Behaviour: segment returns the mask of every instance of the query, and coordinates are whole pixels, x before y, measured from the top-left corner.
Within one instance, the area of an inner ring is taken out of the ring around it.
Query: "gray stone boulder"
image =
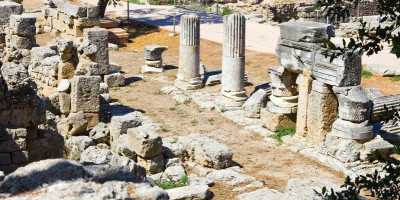
[[[371,63],[366,66],[366,70],[367,70],[376,75],[382,76],[383,77],[387,77],[400,75],[400,68],[396,67],[388,66],[380,64],[375,63]]]
[[[237,200],[277,200],[281,200],[282,195],[283,194],[278,191],[271,189],[266,188],[262,188],[251,192],[241,194],[236,197]]]
[[[340,188],[340,186],[333,183],[328,180],[320,178],[312,177],[314,178],[309,178],[301,179],[297,178],[291,179],[288,182],[283,196],[282,199],[286,199],[307,200],[317,200],[322,199],[314,191],[321,192],[323,187],[325,187],[330,190],[331,187],[334,191],[338,191]]]
[[[89,133],[89,137],[93,139],[96,143],[108,143],[110,136],[110,131],[106,124],[102,122],[101,122],[95,126]]]
[[[66,141],[65,145],[68,159],[78,160],[79,161],[80,160],[80,156],[83,151],[89,147],[94,145],[94,143],[92,139],[87,136],[72,136]]]
[[[44,160],[32,163],[24,167],[19,168],[14,172],[5,177],[3,182],[0,187],[0,193],[6,193],[17,194],[23,192],[28,191],[39,188],[44,184],[49,184],[64,180],[67,181],[79,179],[83,178],[90,175],[85,169],[83,165],[76,161],[61,159],[55,159],[51,160]]]
[[[259,118],[261,109],[265,107],[267,102],[267,93],[265,90],[261,89],[259,89],[248,98],[248,100],[244,103],[243,108],[243,109],[245,112],[246,117],[255,118]]]
[[[144,158],[148,158],[156,156],[161,154],[162,150],[162,140],[160,136],[156,131],[151,129],[147,129],[146,127],[141,126],[134,128],[128,129],[128,140],[127,147],[138,155]]]
[[[170,200],[205,200],[211,197],[211,193],[209,190],[208,186],[204,185],[200,186],[196,185],[191,185],[189,186],[181,187],[167,190]]]
[[[93,146],[92,146],[88,148],[83,152],[82,153],[80,157],[80,162],[87,162],[99,164],[121,165],[126,167],[134,174],[139,178],[142,180],[144,180],[146,176],[146,170],[141,166],[136,163],[132,160],[126,157],[121,156],[114,153],[110,150],[105,149],[101,149],[97,147]]]
[[[169,179],[170,179],[176,182],[180,180],[182,178],[180,177],[186,176],[186,173],[184,168],[182,167],[184,166],[174,166],[166,168],[166,169],[163,173],[161,177],[161,180],[164,181],[169,181]]]
[[[125,85],[125,80],[124,75],[118,72],[115,72],[104,76],[104,80],[106,84],[110,87],[120,87]]]
[[[115,116],[114,115],[111,119],[110,128],[110,142],[112,146],[114,143],[114,141],[118,141],[119,136],[125,134],[127,134],[127,129],[137,127],[141,125],[141,121],[140,118],[142,114],[138,112],[133,112],[127,114]]]
[[[126,133],[125,135],[121,135],[118,140],[115,144],[111,150],[115,153],[122,156],[127,157],[130,159],[135,160],[133,161],[137,162],[137,154],[129,148],[127,146],[129,145],[127,145],[129,141],[128,136]]]
[[[172,137],[168,137],[162,138],[163,147],[162,148],[162,153],[165,158],[173,158],[177,157],[181,159],[182,160],[187,160],[188,158],[188,156],[185,147],[181,142],[181,138],[182,140],[183,136],[174,136]]]
[[[81,111],[77,113],[70,113],[68,117],[63,119],[59,122],[57,124],[57,128],[60,133],[67,134],[71,136],[81,135],[84,134],[88,125],[88,122],[83,112]]]
[[[36,35],[36,26],[35,28],[36,19],[35,17],[24,15],[11,15],[10,18],[10,26],[11,34],[16,35],[23,37],[31,37]]]

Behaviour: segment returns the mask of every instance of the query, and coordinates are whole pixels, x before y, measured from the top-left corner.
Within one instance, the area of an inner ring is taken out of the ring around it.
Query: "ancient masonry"
[[[227,107],[239,107],[243,105],[247,98],[246,92],[244,88],[245,82],[245,19],[242,15],[238,14],[233,14],[224,17],[224,35],[223,46],[222,69],[222,76],[221,83],[222,81],[221,97],[216,99],[216,103],[222,106]]]
[[[142,73],[160,73],[164,71],[164,69],[162,63],[162,53],[169,48],[165,46],[153,45],[149,45],[151,46],[145,46],[144,49],[144,58],[146,62],[146,65],[142,66]]]
[[[89,28],[100,25],[100,20],[98,16],[98,6],[85,6],[73,4],[63,1],[56,3],[52,1],[46,1],[46,6],[42,8],[42,13],[45,18],[42,25],[42,31],[56,35],[60,35],[63,37],[71,36],[74,37],[83,37],[83,31],[85,28]]]
[[[179,62],[179,67],[176,81],[175,82],[175,86],[181,89],[186,90],[193,90],[201,88],[203,86],[203,82],[200,76],[200,23],[198,15],[190,14],[192,15],[183,15],[181,18],[181,30],[180,39]]]

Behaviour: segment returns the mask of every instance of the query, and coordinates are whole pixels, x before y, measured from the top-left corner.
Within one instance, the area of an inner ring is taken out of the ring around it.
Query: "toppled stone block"
[[[109,72],[108,68],[109,62],[108,38],[108,32],[106,29],[102,28],[85,28],[84,31],[83,35],[84,39],[84,43],[87,42],[91,44],[96,46],[97,50],[95,54],[93,55],[93,59],[92,61],[97,63],[100,65],[99,68],[99,75],[104,75],[108,73]]]
[[[11,15],[10,18],[10,26],[11,34],[16,35],[23,37],[32,37],[36,35],[36,28],[35,24],[36,22],[36,18],[31,16],[21,15]]]
[[[317,43],[334,36],[334,28],[332,25],[323,23],[307,21],[302,21],[300,22],[288,22],[281,24],[280,29],[280,37],[283,39],[292,40],[290,41],[306,42]]]
[[[71,136],[81,135],[85,133],[88,123],[88,122],[83,112],[81,111],[77,113],[70,113],[68,117],[63,119],[59,122],[57,124],[57,128],[60,133],[67,134]]]
[[[110,135],[110,131],[106,124],[101,122],[101,123],[98,124],[90,131],[89,136],[91,138],[97,143],[106,143],[109,141]]]
[[[147,129],[146,127],[140,126],[141,127],[132,128],[128,129],[127,133],[128,135],[128,140],[127,147],[131,150],[133,151],[139,156],[146,158],[154,157],[161,154],[162,150],[162,141],[160,136],[156,131],[151,129]]]
[[[289,114],[285,114],[275,113],[271,112],[266,109],[261,109],[261,121],[263,122],[263,126],[271,131],[275,132],[284,127],[291,126],[291,127],[295,127],[296,125],[296,113]]]
[[[169,48],[165,46],[154,45],[144,46],[144,58],[147,60],[155,61],[156,60],[161,60],[162,58],[162,53]]]
[[[314,199],[318,199],[320,198],[315,191],[321,192],[322,191],[322,187],[331,188],[335,191],[339,191],[340,190],[340,186],[333,183],[328,180],[320,178],[306,178],[304,179],[294,178],[289,180],[286,187],[285,192],[282,198],[283,199],[300,199],[304,200],[309,199],[307,200]]]
[[[120,87],[125,85],[125,80],[124,75],[118,72],[116,73],[109,74],[104,76],[104,78],[105,84],[106,82],[109,87]]]
[[[245,112],[246,117],[257,118],[261,117],[260,116],[261,109],[265,107],[266,105],[267,97],[267,93],[265,90],[261,89],[258,90],[250,96],[250,98],[244,103],[243,108],[243,109]]]
[[[121,67],[122,69],[121,65],[120,65],[117,63],[113,62],[109,62],[109,72],[113,72],[116,71],[114,72],[121,71]]]
[[[9,36],[9,46],[13,48],[20,49],[27,49],[29,50],[36,46],[36,41],[35,37],[23,37],[16,35],[13,35]]]
[[[368,64],[365,69],[376,75],[378,75],[384,77],[388,77],[400,75],[400,69],[396,67],[383,65],[382,64],[372,63],[373,64]]]
[[[80,157],[83,151],[89,147],[94,145],[94,143],[92,139],[87,136],[72,136],[66,141],[65,145],[68,159],[80,160]]]
[[[140,116],[143,114],[136,112],[132,112],[134,113],[129,113],[124,115],[118,116],[114,116],[111,118],[110,129],[110,143],[112,147],[116,141],[117,142],[120,135],[127,134],[127,130],[130,128],[134,128],[140,126],[142,122],[141,123]]]
[[[82,111],[86,112],[95,113],[99,112],[100,108],[100,102],[99,93],[101,78],[98,76],[74,76],[71,87],[71,112],[77,112]]]
[[[99,7],[97,6],[88,6],[87,9],[87,17],[90,18],[95,18],[99,17],[98,13],[99,11]]]

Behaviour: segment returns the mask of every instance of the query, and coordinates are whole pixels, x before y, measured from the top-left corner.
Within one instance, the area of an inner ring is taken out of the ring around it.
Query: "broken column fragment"
[[[179,53],[179,67],[176,81],[175,82],[175,86],[181,89],[186,90],[195,90],[201,88],[203,85],[200,74],[200,24],[199,17],[193,13],[189,15],[183,15],[181,18],[180,48]]]
[[[228,107],[238,107],[242,106],[247,99],[246,90],[244,89],[245,83],[245,19],[243,15],[237,14],[232,14],[224,17],[224,35],[223,46],[222,69],[222,83],[221,96],[216,99],[216,103],[221,106]]]
[[[146,65],[142,66],[142,73],[159,73],[164,71],[162,63],[162,53],[169,48],[165,46],[154,45],[144,46],[144,57],[146,61]]]

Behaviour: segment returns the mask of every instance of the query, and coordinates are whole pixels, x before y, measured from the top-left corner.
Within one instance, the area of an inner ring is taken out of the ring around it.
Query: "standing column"
[[[175,82],[175,86],[181,89],[186,90],[195,90],[201,88],[203,84],[200,74],[200,53],[199,49],[200,37],[200,25],[198,16],[194,14],[184,15],[181,18],[180,48],[179,57],[179,67],[176,81]]]
[[[245,82],[245,19],[242,15],[238,14],[232,14],[224,17],[224,36],[223,47],[222,70],[222,84],[221,97],[217,99],[217,103],[222,106],[233,107],[238,107],[243,105],[247,98],[246,91],[244,88]]]

